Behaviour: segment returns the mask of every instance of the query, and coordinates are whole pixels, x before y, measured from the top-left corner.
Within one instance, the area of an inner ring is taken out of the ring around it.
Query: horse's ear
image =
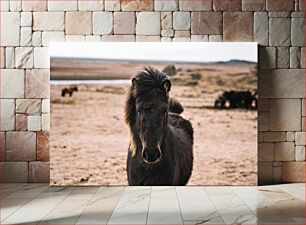
[[[137,79],[136,78],[132,78],[132,87],[134,88],[135,87],[137,83]]]
[[[171,84],[170,79],[169,81],[168,79],[164,81],[163,86],[164,89],[167,94],[169,92],[171,88]]]

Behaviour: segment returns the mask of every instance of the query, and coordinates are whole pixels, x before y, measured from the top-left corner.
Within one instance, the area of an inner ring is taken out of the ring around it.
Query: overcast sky
[[[118,43],[114,42],[84,43],[85,42],[73,43],[67,43],[52,43],[49,52],[51,57],[78,58],[87,58],[111,60],[145,61],[189,62],[194,63],[221,61],[226,61],[234,59],[251,61],[253,62],[257,62],[257,43],[245,42],[229,42],[225,43],[219,42],[172,42],[168,43],[164,42],[122,42]]]

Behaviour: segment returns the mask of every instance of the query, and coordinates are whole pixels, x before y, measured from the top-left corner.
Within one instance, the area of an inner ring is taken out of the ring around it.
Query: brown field
[[[193,172],[188,185],[251,185],[257,183],[257,111],[244,110],[240,109],[232,110],[217,110],[212,108],[215,98],[224,90],[250,90],[255,91],[257,87],[257,80],[254,66],[248,65],[177,65],[178,74],[172,77],[172,89],[170,95],[178,99],[183,105],[185,109],[182,116],[191,121],[194,129],[194,163]],[[78,85],[79,91],[74,94],[72,98],[63,98],[59,96],[63,86],[51,86],[51,185],[127,185],[126,172],[126,158],[129,141],[129,131],[123,119],[123,110],[125,95],[128,85],[123,84],[113,85]],[[135,68],[128,71],[128,74],[135,74]]]

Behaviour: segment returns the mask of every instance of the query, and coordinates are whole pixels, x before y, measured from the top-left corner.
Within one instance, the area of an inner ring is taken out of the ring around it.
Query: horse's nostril
[[[160,159],[161,155],[160,151],[158,150],[156,150],[154,154],[154,156],[156,159],[156,160]]]
[[[159,149],[145,149],[142,154],[143,159],[148,163],[154,163],[158,161],[161,157],[161,153]]]
[[[149,158],[148,151],[146,150],[144,150],[143,153],[142,157],[143,155],[143,160],[144,158],[147,162]]]

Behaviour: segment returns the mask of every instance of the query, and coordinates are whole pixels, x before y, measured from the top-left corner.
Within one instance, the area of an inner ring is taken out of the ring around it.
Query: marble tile
[[[29,184],[23,187],[19,190],[17,191],[12,193],[5,198],[8,198],[12,199],[19,198],[26,198],[24,197],[30,198],[34,198],[40,194],[42,192],[48,189],[48,185],[40,183],[35,183],[37,184]]]
[[[24,96],[24,72],[23,70],[11,69],[5,69],[1,70],[1,75],[0,92],[1,98],[23,98]]]
[[[201,220],[197,221],[199,220],[190,220],[192,221],[188,220],[184,221],[184,224],[187,225],[191,225],[208,224],[216,224],[220,225],[225,224],[221,217],[215,214],[210,214],[212,215],[208,215],[204,218],[206,219]]]
[[[29,182],[37,183],[40,182],[49,183],[50,179],[50,167],[49,162],[44,162],[37,161],[33,162],[29,162]]]
[[[0,159],[1,163],[3,161],[5,161],[5,132],[0,132]]]
[[[258,191],[257,187],[241,186],[233,186],[235,187],[231,187],[231,188],[237,196],[239,196],[242,200],[247,199],[251,199],[255,200],[260,199],[265,199],[265,196],[259,191]]]
[[[74,187],[51,187],[53,186],[49,187],[45,190],[35,197],[35,199],[41,199],[50,200],[59,199],[64,200],[72,191],[73,193]],[[47,186],[48,186],[48,184],[44,184]]]
[[[36,159],[36,134],[33,132],[8,132],[6,135],[6,157],[8,161],[32,161]]]
[[[59,204],[61,200],[59,199],[53,200],[37,199],[33,199],[25,205],[3,221],[2,220],[2,224],[9,224],[26,223],[31,224],[39,222],[42,218],[48,214],[53,208]]]
[[[24,182],[28,182],[28,162],[0,162],[1,173],[0,182],[5,182],[3,183],[10,182],[15,182],[19,183]]]
[[[95,192],[97,191],[98,187],[83,187],[81,188],[75,188],[65,199],[65,201],[60,201],[60,203],[47,215],[40,220],[40,224],[75,224],[82,213],[86,207],[88,203],[92,198]]]
[[[82,214],[79,218],[77,222],[77,224],[105,224],[109,221],[110,217],[111,217],[116,205],[123,193],[124,189],[124,187],[100,187],[97,191],[93,197],[88,203],[85,209]]]
[[[32,200],[32,198],[20,198],[14,199],[6,198],[1,200],[1,207],[0,211],[1,215],[1,221],[5,220],[5,219],[11,215],[16,211],[21,208],[26,204]]]
[[[147,219],[147,215],[149,204],[150,199],[151,187],[136,187],[130,186],[125,188],[122,196],[117,204],[109,221],[108,220],[108,224],[145,224]]]
[[[306,162],[284,162],[282,168],[282,181],[285,182],[291,183],[294,182],[306,182],[305,166]]]
[[[305,202],[305,187],[305,183],[300,183],[296,184],[286,184],[278,185],[278,189],[279,189],[291,195],[300,200]]]
[[[50,145],[49,140],[50,134],[51,133],[47,132],[41,131],[43,132],[37,132],[37,147],[36,156],[37,160],[42,161],[47,161],[51,158],[49,157]]]
[[[181,216],[179,203],[177,199],[175,187],[152,187],[151,196],[147,221],[148,224],[183,224],[182,216]]]
[[[35,69],[31,70],[27,70],[26,73],[26,90],[25,92],[26,98],[50,98],[50,86],[49,84],[50,74],[49,70],[45,69]]]
[[[19,131],[27,131],[27,115],[23,114],[16,114],[16,130]]]
[[[1,199],[2,199],[15,192],[27,186],[27,184],[25,183],[1,183],[1,191],[0,195]]]
[[[209,198],[206,193],[202,187],[176,187],[176,190],[180,206],[181,213],[184,221],[188,220],[191,221],[204,221],[209,222],[212,220],[218,219],[219,217],[217,211],[211,202]]]

